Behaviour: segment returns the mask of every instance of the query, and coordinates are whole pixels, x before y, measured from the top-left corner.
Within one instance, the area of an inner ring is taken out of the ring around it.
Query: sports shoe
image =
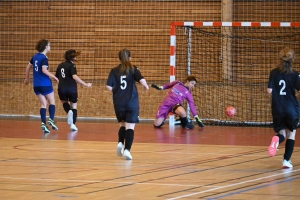
[[[117,151],[116,152],[119,157],[122,157],[123,156],[124,146],[120,141],[117,146]]]
[[[50,131],[45,123],[44,124],[42,121],[41,128],[45,134],[50,133]]]
[[[69,110],[68,113],[68,123],[69,125],[73,124],[73,114],[72,110]]]
[[[51,125],[52,129],[54,130],[58,130],[58,128],[55,123],[55,121],[50,118],[48,120],[48,124]]]
[[[123,155],[126,159],[127,160],[132,160],[132,157],[130,151],[129,151],[126,149],[125,148]]]
[[[183,128],[188,129],[193,129],[194,127],[194,125],[190,123],[186,123],[188,124]]]
[[[284,159],[283,162],[283,167],[282,168],[284,169],[293,168],[292,162],[290,160],[288,161]]]
[[[78,131],[78,129],[75,124],[72,123],[70,126],[70,129],[73,131]]]
[[[277,148],[279,144],[279,137],[277,136],[273,136],[270,146],[268,148],[268,152],[270,156],[275,156],[276,154]]]

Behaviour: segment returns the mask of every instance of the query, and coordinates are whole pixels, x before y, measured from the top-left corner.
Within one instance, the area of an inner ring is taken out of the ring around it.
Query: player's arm
[[[31,62],[30,64],[29,62],[26,68],[26,76],[24,82],[24,83],[26,86],[29,82],[29,78],[30,70],[32,66]]]
[[[106,84],[106,88],[110,91],[111,91],[111,93],[113,88],[111,86],[107,85]]]
[[[298,75],[297,78],[295,88],[298,92],[300,89],[300,75]]]
[[[147,90],[149,90],[149,87],[146,80],[145,79],[142,75],[139,69],[135,66],[134,67],[134,77],[135,81],[136,81],[143,85],[143,87]]]
[[[189,93],[187,96],[187,100],[190,108],[193,115],[196,120],[197,123],[199,127],[204,127],[204,125],[200,118],[199,118],[196,108],[193,98],[192,93]]]
[[[149,90],[149,87],[146,80],[144,78],[140,80],[139,83],[143,85],[146,90]]]
[[[269,79],[268,84],[267,93],[271,94],[272,92],[273,85],[272,76],[273,71],[272,70],[269,76]]]
[[[150,86],[158,90],[163,90],[171,88],[180,81],[176,80],[174,81],[169,83],[162,86],[154,84],[153,84]]]
[[[267,88],[267,91],[270,95],[272,92],[272,88]]]
[[[164,89],[163,86],[160,86],[155,84],[151,84],[151,88],[152,87],[158,90],[163,90]]]
[[[59,82],[58,78],[48,71],[47,67],[49,66],[43,65],[42,67],[42,71],[43,73],[51,78],[52,78],[58,82]]]
[[[92,83],[86,83],[82,80],[75,74],[71,76],[73,77],[72,78],[78,83],[82,85],[87,87],[91,87],[92,85]]]

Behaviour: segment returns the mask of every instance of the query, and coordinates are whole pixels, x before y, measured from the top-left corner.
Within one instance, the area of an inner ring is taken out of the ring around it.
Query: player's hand
[[[25,79],[24,82],[25,85],[28,85],[29,81],[28,79]]]
[[[59,80],[56,76],[53,76],[53,78],[58,84]]]
[[[151,84],[151,88],[152,87],[158,90],[163,90],[163,86],[159,86],[155,84]]]
[[[195,117],[196,121],[199,126],[200,127],[204,127],[204,125],[199,117]]]
[[[89,87],[87,88],[92,87],[92,83],[87,83],[86,87]]]

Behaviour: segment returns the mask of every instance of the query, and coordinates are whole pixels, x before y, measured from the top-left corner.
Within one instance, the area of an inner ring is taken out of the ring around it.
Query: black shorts
[[[37,95],[41,94],[45,96],[46,95],[50,94],[50,93],[54,92],[54,90],[52,86],[36,86],[38,87],[34,87],[34,91],[36,95]]]
[[[299,120],[299,117],[295,116],[293,117],[289,116],[286,116],[282,117],[273,117],[273,128],[276,133],[277,133],[281,130],[288,129],[291,131],[297,129]]]
[[[125,111],[115,111],[115,112],[118,122],[136,123],[139,123],[139,110],[127,110]]]
[[[69,101],[73,103],[77,103],[78,99],[78,94],[77,92],[73,92],[65,91],[58,90],[58,93],[60,100],[67,101]]]

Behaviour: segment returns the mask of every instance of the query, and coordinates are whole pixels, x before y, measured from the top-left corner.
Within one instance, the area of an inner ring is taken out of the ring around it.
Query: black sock
[[[118,133],[118,142],[122,142],[120,143],[124,144],[125,134],[126,129],[125,128],[124,126],[121,126]]]
[[[289,161],[292,155],[294,148],[295,140],[289,139],[286,140],[285,148],[284,159],[288,161]]]
[[[41,120],[45,125],[46,123],[46,108],[40,108],[40,112]]]
[[[75,124],[77,119],[77,109],[72,109],[73,115],[73,124]]]
[[[53,121],[54,119],[54,117],[56,109],[55,105],[51,104],[50,103],[48,110],[49,108],[49,116]]]
[[[277,134],[277,135],[279,138],[279,144],[281,144],[285,139],[285,137],[281,134]]]
[[[134,138],[134,130],[132,129],[127,129],[125,132],[125,150],[126,148],[129,152],[130,151]]]
[[[68,102],[64,102],[66,103],[63,103],[63,107],[66,113],[68,113],[70,109],[70,104]]]
[[[184,129],[185,128],[187,124],[187,117],[181,118],[183,117],[180,117],[181,125]]]

